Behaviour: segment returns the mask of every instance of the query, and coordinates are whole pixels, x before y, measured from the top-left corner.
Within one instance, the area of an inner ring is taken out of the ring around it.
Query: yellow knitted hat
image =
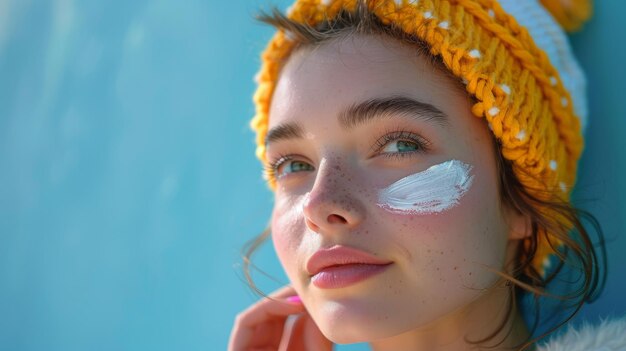
[[[494,135],[500,143],[503,157],[512,162],[515,174],[529,193],[541,199],[548,199],[555,194],[567,200],[576,178],[577,164],[583,148],[582,126],[586,117],[585,81],[581,71],[571,52],[563,29],[556,23],[555,18],[568,30],[577,29],[590,15],[590,0],[541,0],[542,5],[535,0],[365,0],[369,10],[385,24],[392,24],[429,44],[431,53],[440,57],[450,71],[465,82],[467,91],[477,99],[471,110],[476,117],[485,117]],[[265,165],[265,144],[271,99],[281,67],[296,44],[285,31],[277,31],[262,55],[262,67],[257,77],[258,87],[254,97],[257,113],[250,124],[257,135],[257,155]],[[354,11],[358,0],[296,0],[287,15],[290,19],[315,26],[324,20],[333,20],[341,10]],[[543,275],[550,263],[549,257],[554,251],[553,246],[560,242],[555,238],[547,239],[548,233],[539,237],[533,267]],[[274,179],[269,179],[270,187],[275,188]]]

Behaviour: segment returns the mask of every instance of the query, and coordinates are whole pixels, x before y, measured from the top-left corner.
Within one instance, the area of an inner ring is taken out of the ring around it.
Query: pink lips
[[[349,247],[339,245],[325,249],[321,249],[314,253],[309,259],[307,263],[306,268],[311,277],[312,283],[319,288],[327,289],[340,288],[354,284],[386,270],[392,262],[387,260],[383,260],[363,251]]]

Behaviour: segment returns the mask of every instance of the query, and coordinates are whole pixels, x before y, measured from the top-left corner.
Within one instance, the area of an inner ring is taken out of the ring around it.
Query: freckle
[[[429,253],[431,253],[431,250],[429,249],[426,251]]]
[[[441,269],[438,267],[435,269],[438,271]]]
[[[472,272],[469,272],[470,277],[472,274]]]
[[[456,266],[455,265],[454,270],[457,270],[459,268]]]
[[[442,251],[439,253],[442,255],[445,253]]]

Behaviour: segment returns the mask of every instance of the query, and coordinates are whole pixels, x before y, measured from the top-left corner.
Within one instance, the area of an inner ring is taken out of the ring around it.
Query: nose
[[[326,233],[330,234],[355,228],[362,222],[365,217],[365,206],[359,197],[359,193],[355,189],[355,182],[348,178],[339,167],[331,167],[327,164],[319,167],[315,182],[310,192],[306,195],[303,205],[303,212],[306,224],[309,229],[317,233]]]

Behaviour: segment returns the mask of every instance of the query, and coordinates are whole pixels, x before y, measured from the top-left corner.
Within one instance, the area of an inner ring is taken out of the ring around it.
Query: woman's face
[[[503,270],[510,235],[508,210],[501,205],[498,189],[499,181],[491,135],[484,120],[472,116],[470,99],[453,80],[411,48],[391,40],[373,36],[354,36],[295,52],[283,69],[273,97],[270,113],[267,158],[275,164],[272,172],[278,178],[271,224],[273,244],[289,279],[321,331],[332,341],[342,343],[366,341],[388,337],[424,327],[462,310],[483,295],[499,278],[485,267]],[[405,176],[414,179],[407,194],[423,191],[425,197],[404,209],[390,208],[385,197]],[[449,161],[446,165],[457,165],[448,171],[466,172],[465,190],[437,166]],[[329,260],[315,264],[309,259],[321,249]],[[365,258],[353,253],[352,248],[364,252]],[[360,260],[369,264],[348,264]],[[442,206],[432,209],[433,201]],[[323,268],[321,275],[313,275]]]

